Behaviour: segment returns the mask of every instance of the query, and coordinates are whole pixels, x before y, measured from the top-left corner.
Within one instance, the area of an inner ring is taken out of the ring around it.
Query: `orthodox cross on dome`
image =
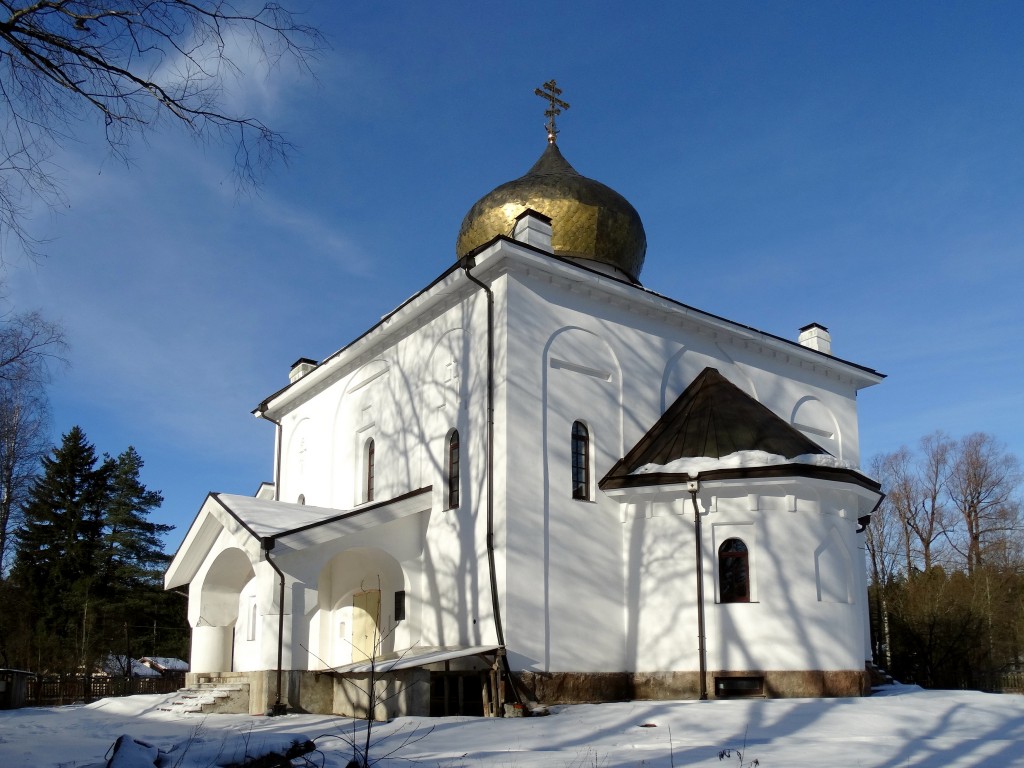
[[[535,94],[545,99],[549,102],[549,106],[544,115],[549,118],[546,126],[548,134],[548,143],[555,144],[558,131],[556,127],[555,118],[564,110],[568,109],[570,105],[557,97],[563,92],[556,84],[556,80],[552,79],[543,84],[543,90],[540,88],[535,89]]]

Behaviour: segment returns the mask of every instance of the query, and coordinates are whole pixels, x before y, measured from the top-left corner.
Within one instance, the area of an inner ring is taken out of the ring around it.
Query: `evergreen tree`
[[[94,448],[77,425],[63,436],[62,445],[42,460],[43,471],[29,491],[12,577],[22,596],[28,627],[27,662],[55,669],[72,670],[92,660],[95,640],[90,634],[103,585],[98,577],[103,547],[104,520],[111,490],[111,478],[116,466],[109,459],[99,463]]]
[[[171,558],[163,552],[161,537],[172,530],[173,526],[155,523],[147,519],[148,515],[162,504],[163,498],[160,492],[147,489],[142,483],[139,476],[144,463],[134,447],[130,447],[114,460],[114,469],[110,482],[110,496],[105,518],[104,543],[104,576],[112,590],[123,595],[139,587],[161,583],[164,568]]]
[[[147,516],[163,502],[162,494],[145,488],[139,477],[144,462],[134,447],[130,447],[114,460],[114,469],[110,481],[110,496],[106,511],[102,545],[102,568],[105,596],[101,618],[107,647],[116,655],[128,658],[152,654],[151,627],[155,624],[161,627],[169,622],[165,617],[168,610],[181,609],[181,600],[168,600],[163,591],[163,572],[170,558],[162,550],[162,538],[173,526],[154,523]]]
[[[161,537],[173,527],[153,522],[147,518],[163,501],[161,493],[147,489],[139,477],[144,461],[131,446],[115,459],[105,455],[100,459],[80,428],[74,427],[63,438],[62,445],[42,460],[42,471],[30,490],[7,596],[18,602],[17,615],[23,617],[19,643],[10,642],[12,654],[18,663],[41,671],[66,672],[87,669],[110,656],[127,658],[148,655],[182,655],[186,626],[183,600],[163,591],[162,575],[169,558],[163,553]]]

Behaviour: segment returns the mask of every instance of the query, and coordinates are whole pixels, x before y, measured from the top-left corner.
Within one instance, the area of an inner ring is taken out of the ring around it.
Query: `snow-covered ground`
[[[373,727],[371,760],[396,751],[379,766],[420,765],[441,768],[466,768],[485,765],[506,768],[599,768],[739,765],[735,754],[719,763],[720,750],[745,746],[743,763],[757,759],[763,768],[808,766],[875,767],[931,766],[945,768],[1024,766],[1024,696],[923,690],[909,686],[893,686],[870,698],[653,702],[637,702],[556,707],[548,717],[518,719],[442,718],[403,718]],[[352,754],[345,740],[364,735],[364,724],[337,717],[294,715],[272,718],[225,715],[182,715],[157,711],[164,695],[102,700],[90,705],[0,712],[0,768],[80,767],[100,764],[117,736],[124,733],[163,749],[193,739],[195,755],[242,734],[249,743],[283,734],[302,734],[315,741],[321,752],[311,756],[316,766],[344,768]],[[180,767],[200,765],[186,757]]]

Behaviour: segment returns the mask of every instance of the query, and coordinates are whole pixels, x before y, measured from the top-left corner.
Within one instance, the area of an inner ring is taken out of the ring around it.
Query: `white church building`
[[[192,679],[230,675],[249,680],[252,713],[271,708],[356,715],[372,704],[378,714],[516,714],[519,705],[649,698],[862,695],[869,644],[863,530],[881,497],[878,483],[859,471],[857,392],[882,380],[879,372],[832,356],[827,329],[812,323],[793,342],[682,304],[640,285],[647,241],[639,215],[620,194],[576,172],[559,152],[552,120],[548,145],[528,173],[485,194],[468,212],[458,237],[456,258],[440,277],[321,363],[301,358],[290,371],[289,384],[260,403],[254,413],[274,426],[274,478],[253,497],[210,493],[166,572],[166,588],[188,588]],[[381,679],[373,695],[365,691],[370,675]]]

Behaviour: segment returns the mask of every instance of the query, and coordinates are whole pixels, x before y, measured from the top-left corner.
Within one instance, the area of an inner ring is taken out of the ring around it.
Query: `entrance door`
[[[353,620],[352,639],[353,651],[352,658],[353,662],[370,660],[375,655],[375,651],[380,640],[377,629],[380,613],[380,590],[374,590],[353,594]]]

